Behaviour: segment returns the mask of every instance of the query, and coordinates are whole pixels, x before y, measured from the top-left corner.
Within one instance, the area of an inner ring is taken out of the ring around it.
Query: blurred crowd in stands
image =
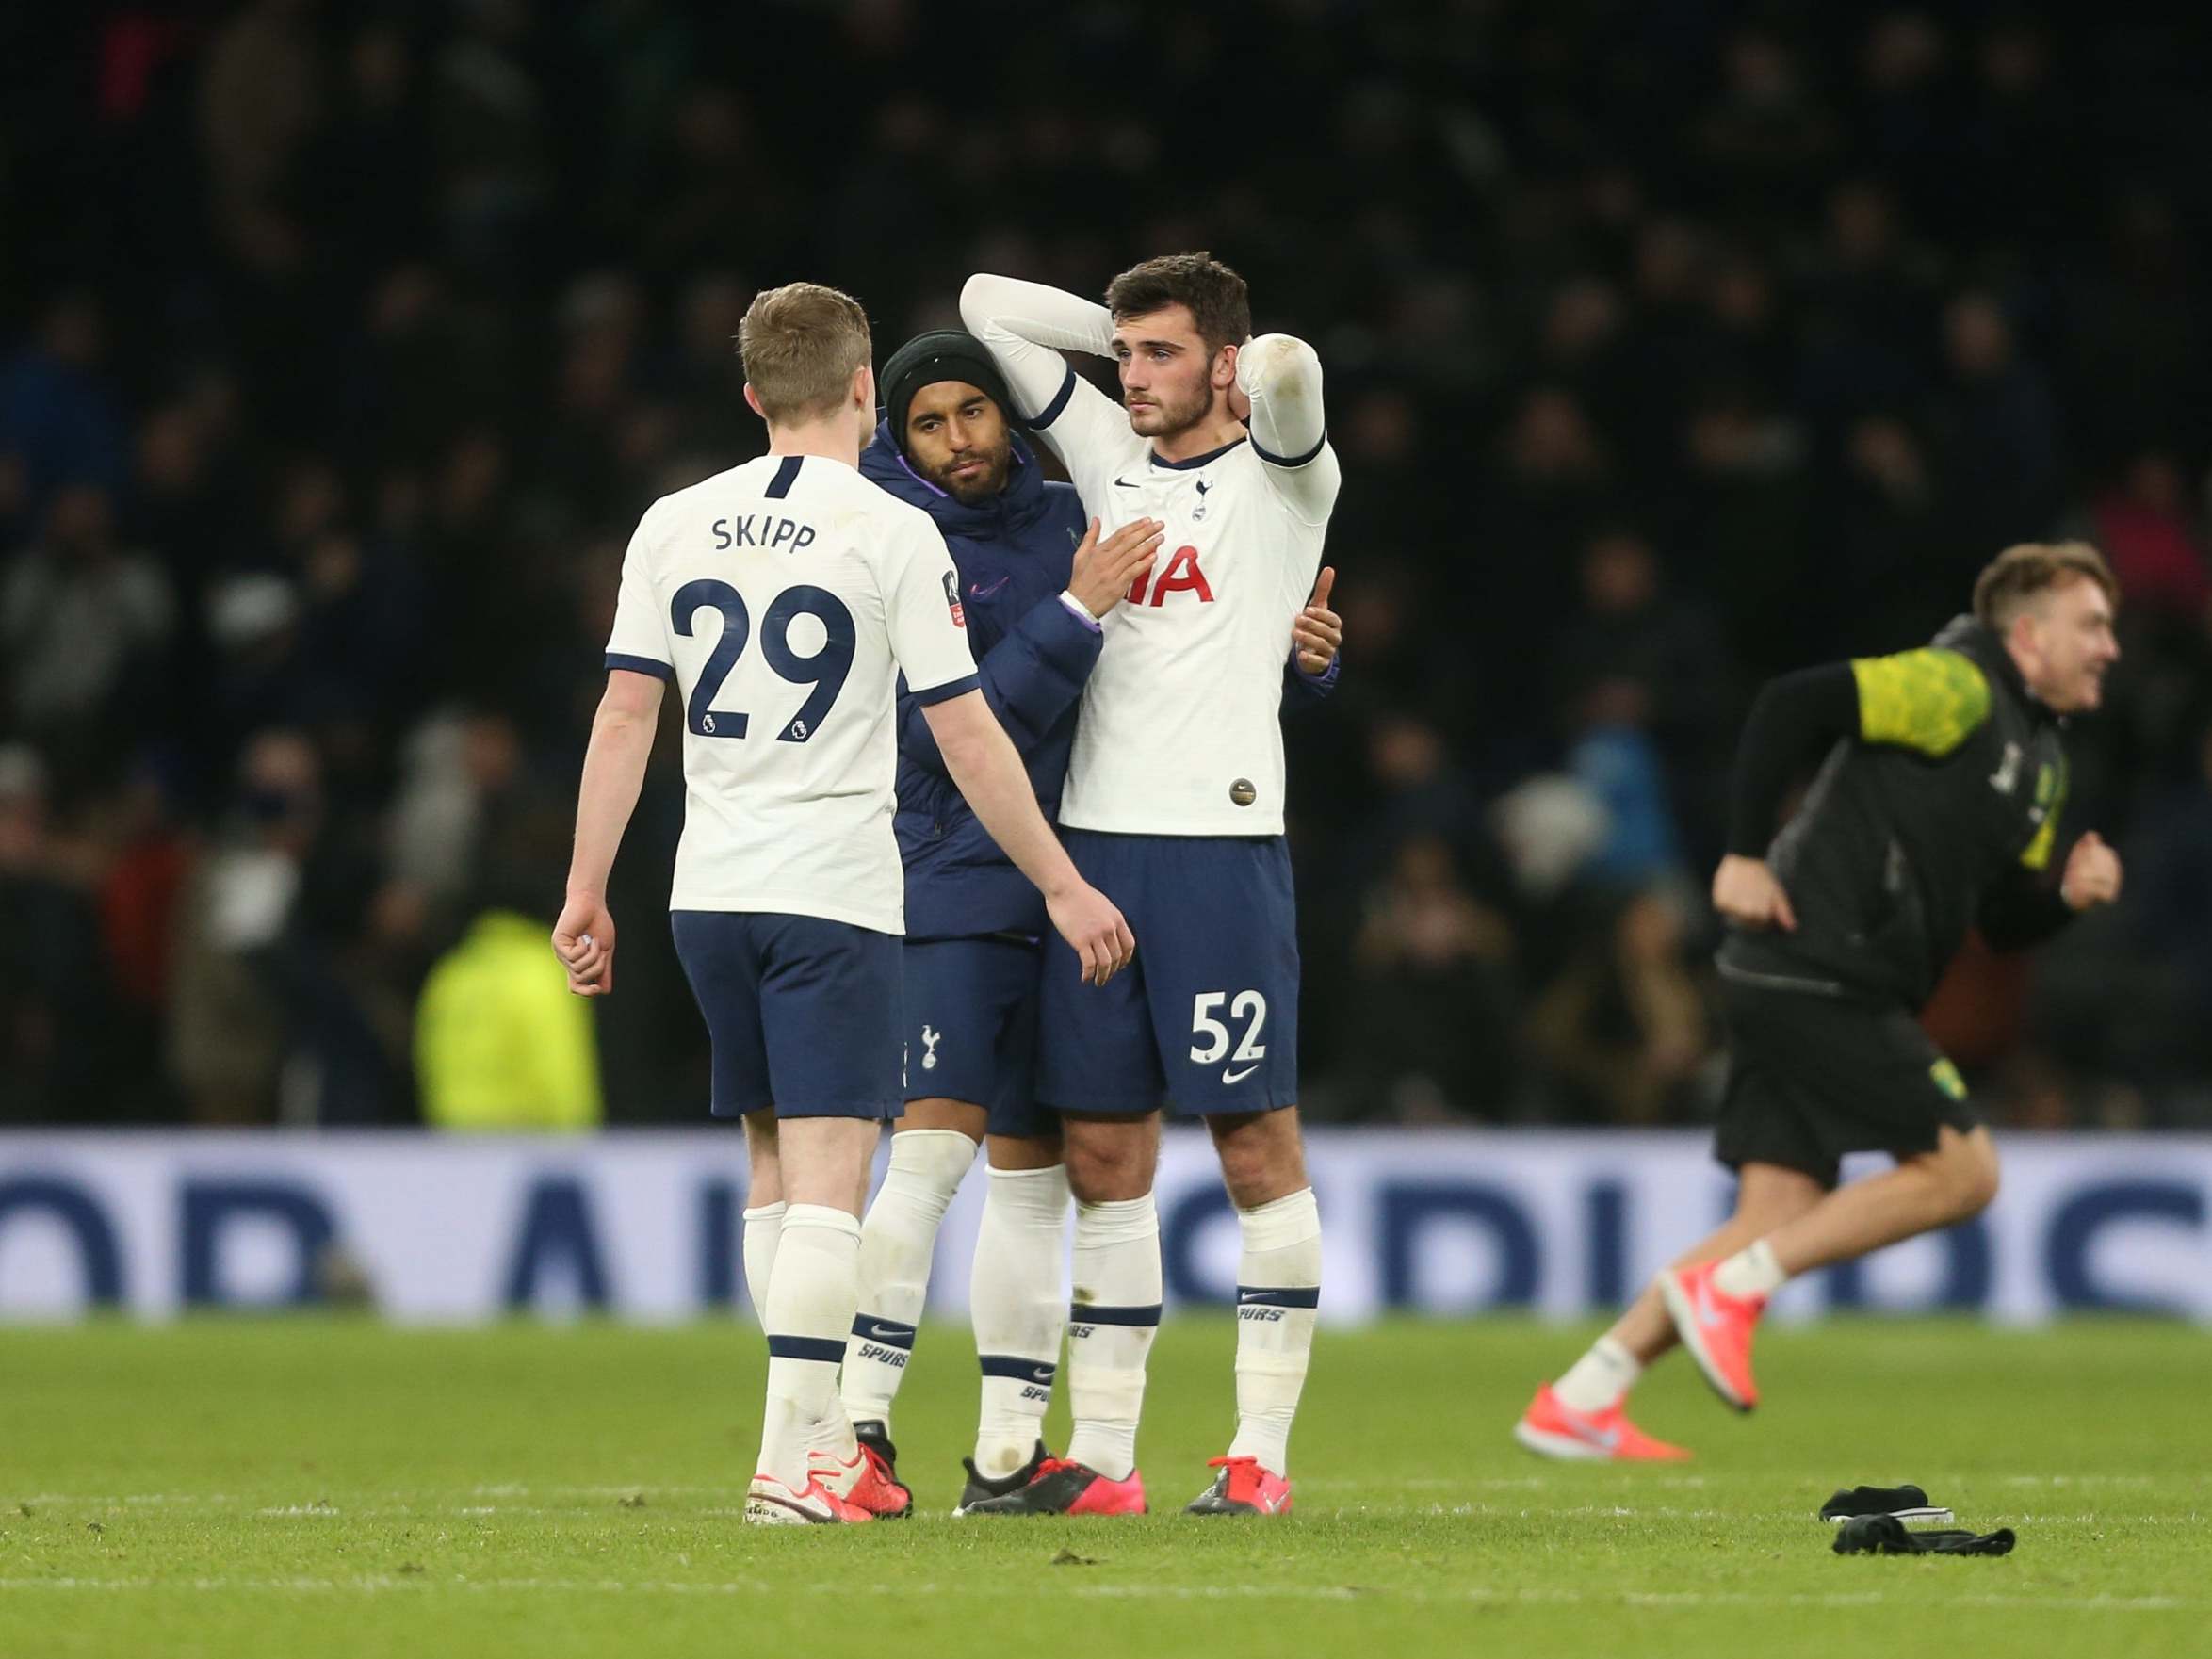
[[[2212,116],[2204,19],[2003,5],[1903,8],[1713,0],[1151,5],[678,0],[87,0],[0,19],[0,1122],[689,1122],[704,1115],[706,1044],[660,914],[683,797],[671,728],[616,874],[620,994],[594,1008],[565,998],[542,937],[560,897],[572,792],[626,537],[651,498],[760,452],[731,344],[755,287],[808,276],[860,295],[885,357],[909,332],[944,323],[970,269],[1029,275],[1091,293],[1139,256],[1204,246],[1251,279],[1257,318],[1318,345],[1345,483],[1329,544],[1347,635],[1342,691],[1290,732],[1303,918],[1308,1110],[1344,1121],[1693,1122],[1718,1066],[1703,887],[1718,852],[1735,726],[1763,676],[1813,660],[1919,643],[1963,606],[1975,571],[2008,543],[2066,533],[2101,545],[2125,584],[2124,659],[2079,743],[2074,825],[2096,825],[2127,859],[2127,898],[2027,963],[1969,951],[1927,1016],[1999,1120],[2057,1126],[2212,1123]]]

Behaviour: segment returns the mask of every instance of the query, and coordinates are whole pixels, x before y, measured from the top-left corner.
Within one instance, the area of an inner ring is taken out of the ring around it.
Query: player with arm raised
[[[1975,922],[1997,950],[2023,949],[2120,893],[2120,860],[2093,831],[2062,842],[2068,717],[2098,708],[2105,675],[2120,656],[2112,626],[2119,590],[2101,554],[2079,543],[2011,547],[1981,572],[1972,608],[1926,648],[1809,668],[1771,681],[1756,701],[1741,744],[1728,852],[1714,878],[1713,903],[1732,930],[1717,957],[1732,1056],[1715,1151],[1740,1178],[1732,1218],[1661,1274],[1615,1326],[1554,1383],[1540,1388],[1514,1431],[1537,1454],[1577,1460],[1666,1460],[1688,1455],[1640,1432],[1625,1414],[1626,1394],[1647,1366],[1681,1342],[1721,1399],[1747,1413],[1759,1399],[1750,1363],[1753,1334],[1770,1297],[1787,1279],[1972,1217],[1993,1198],[1999,1175],[1993,1141],[1970,1106],[1964,1082],[1914,1017]],[[1821,746],[1828,755],[1798,812],[1776,835],[1774,822],[1797,763]],[[1842,1156],[1860,1149],[1890,1153],[1895,1168],[1839,1186]]]
[[[903,951],[908,1065],[905,1113],[895,1127],[888,1168],[863,1218],[859,1304],[841,1377],[841,1395],[862,1446],[896,1480],[891,1415],[913,1355],[941,1221],[984,1143],[989,1167],[968,1291],[982,1385],[978,1426],[959,1509],[1028,1485],[1049,1455],[1040,1435],[1056,1376],[1068,1302],[1065,1242],[1070,1201],[1057,1116],[1038,1105],[1033,1072],[1044,913],[1037,895],[987,837],[951,784],[919,701],[907,691],[900,701],[897,835],[906,868],[906,939]],[[966,624],[985,697],[1022,756],[1048,819],[1056,814],[1083,689],[1101,648],[1099,622],[1155,564],[1162,525],[1141,517],[1102,537],[1068,483],[1049,481],[1011,415],[1011,398],[986,349],[963,330],[919,334],[889,357],[881,376],[886,418],[861,461],[862,476],[928,513],[946,538],[961,580]],[[1326,605],[1327,574],[1293,624],[1281,679],[1284,713],[1316,705],[1335,685],[1341,622]]]
[[[770,454],[659,500],[644,513],[625,560],[601,703],[584,761],[568,890],[552,942],[579,995],[611,992],[617,933],[604,903],[607,878],[641,785],[665,683],[683,695],[687,811],[671,892],[672,933],[712,1038],[713,1113],[745,1118],[753,1210],[784,1205],[774,1237],[746,1237],[745,1266],[771,1350],[762,1448],[744,1518],[773,1524],[867,1521],[911,1505],[859,1450],[838,1400],[837,1374],[857,1299],[858,1213],[881,1122],[900,1112],[902,872],[892,830],[896,679],[903,672],[922,705],[951,776],[1015,865],[1045,892],[1049,917],[1078,953],[1084,980],[1103,984],[1134,948],[1119,912],[1082,879],[1041,816],[1019,760],[979,692],[946,545],[924,514],[892,500],[858,476],[857,460],[875,412],[869,330],[859,304],[835,289],[799,283],[758,295],[740,325],[748,404],[769,424]]]
[[[1148,260],[1114,280],[1103,307],[1042,285],[989,276],[971,277],[961,297],[964,321],[991,350],[1032,426],[1064,461],[1087,508],[1109,530],[1142,515],[1167,527],[1160,560],[1102,619],[1101,656],[1085,687],[1060,814],[1070,853],[1093,877],[1115,886],[1147,940],[1143,960],[1106,995],[1078,1005],[1076,961],[1049,945],[1040,1005],[1039,1096],[1061,1113],[1068,1180],[1079,1206],[1067,1366],[1076,1429],[1066,1459],[1049,1462],[1028,1486],[970,1513],[1134,1514],[1146,1506],[1134,1445],[1163,1283],[1153,1185],[1163,1101],[1207,1119],[1241,1228],[1236,1435],[1211,1487],[1189,1506],[1198,1514],[1279,1513],[1290,1506],[1287,1443],[1310,1350],[1321,1267],[1319,1217],[1304,1162],[1294,1100],[1298,964],[1290,864],[1283,836],[1280,625],[1312,589],[1341,475],[1325,435],[1318,359],[1306,343],[1281,334],[1252,338],[1245,284],[1203,252]],[[1118,406],[1065,365],[1062,349],[1114,357],[1124,398]]]

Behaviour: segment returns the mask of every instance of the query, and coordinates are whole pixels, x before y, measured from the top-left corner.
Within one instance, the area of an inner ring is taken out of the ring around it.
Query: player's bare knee
[[[2000,1188],[2000,1163],[1993,1143],[1985,1132],[1962,1140],[1952,1155],[1952,1176],[1957,1219],[1963,1220],[1978,1214],[1993,1202]]]
[[[1992,1139],[1982,1129],[1966,1135],[1946,1128],[1941,1133],[1937,1149],[1921,1157],[1920,1164],[1935,1179],[1940,1195],[1943,1225],[1951,1225],[1977,1215],[1994,1200],[2000,1185],[1998,1158]]]
[[[1141,1197],[1150,1190],[1151,1182],[1136,1160],[1087,1154],[1080,1157],[1071,1154],[1066,1161],[1070,1193],[1079,1203],[1091,1204],[1126,1201]]]
[[[1288,1195],[1307,1185],[1301,1161],[1294,1156],[1286,1157],[1273,1147],[1243,1147],[1232,1150],[1224,1147],[1221,1164],[1224,1184],[1237,1209],[1251,1209]]]
[[[1081,1203],[1121,1202],[1140,1197],[1151,1190],[1157,1155],[1144,1122],[1074,1121],[1066,1123],[1063,1150],[1071,1194]]]
[[[1258,1114],[1214,1116],[1208,1121],[1218,1153],[1225,1187],[1239,1209],[1251,1209],[1291,1195],[1309,1185],[1294,1110],[1287,1109]]]

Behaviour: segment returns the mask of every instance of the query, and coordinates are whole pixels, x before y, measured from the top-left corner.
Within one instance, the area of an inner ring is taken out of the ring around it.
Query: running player
[[[764,1431],[745,1520],[768,1524],[857,1521],[911,1505],[856,1447],[835,1382],[857,1299],[858,1213],[880,1123],[900,1112],[902,876],[892,828],[896,675],[907,677],[954,781],[1017,867],[1045,891],[1047,914],[1079,953],[1086,980],[1103,984],[1134,947],[1118,911],[1080,877],[1039,812],[1017,756],[979,692],[950,554],[927,517],[864,482],[855,467],[875,410],[868,325],[859,304],[835,289],[797,283],[757,296],[740,325],[747,402],[769,425],[770,454],[659,500],[644,513],[626,558],[606,662],[610,675],[583,764],[573,863],[553,942],[579,995],[612,991],[616,932],[604,902],[606,880],[642,781],[666,682],[683,694],[687,816],[670,895],[675,940],[713,1039],[713,1112],[745,1117],[753,1207],[786,1205],[773,1237],[746,1239],[747,1275],[771,1346]]]
[[[1753,1334],[1769,1298],[1789,1278],[1974,1216],[1997,1192],[1998,1159],[1957,1071],[1914,1018],[1974,922],[1997,950],[2025,948],[2121,890],[2120,860],[2094,832],[2058,838],[2067,789],[2066,719],[2099,707],[2105,675],[2120,656],[2112,626],[2118,588],[2101,555],[2082,543],[2011,547],[1979,574],[1972,608],[1927,648],[1809,669],[1770,682],[1754,706],[1739,756],[1729,851],[1714,879],[1713,903],[1732,929],[1717,958],[1734,1062],[1717,1129],[1716,1156],[1741,1176],[1733,1218],[1678,1260],[1566,1374],[1539,1391],[1514,1431],[1528,1449],[1563,1459],[1653,1460],[1688,1456],[1640,1432],[1625,1416],[1624,1399],[1644,1368],[1680,1341],[1724,1402],[1748,1412],[1759,1399],[1750,1363]],[[1772,829],[1795,765],[1824,744],[1830,751],[1802,807],[1777,836]],[[1863,1148],[1892,1154],[1895,1169],[1839,1188],[1840,1157]]]
[[[1147,1506],[1134,1444],[1163,1285],[1153,1188],[1162,1102],[1207,1118],[1241,1227],[1235,1437],[1193,1513],[1270,1514],[1290,1508],[1287,1440],[1307,1369],[1319,1294],[1321,1235],[1294,1108],[1298,964],[1290,866],[1283,833],[1280,622],[1312,588],[1341,474],[1325,434],[1319,362],[1309,345],[1284,334],[1252,339],[1245,283],[1224,264],[1198,252],[1148,260],[1114,279],[1103,307],[1037,285],[979,274],[963,290],[963,319],[990,349],[1031,423],[1065,464],[1087,509],[1112,529],[1144,516],[1167,526],[1162,560],[1104,616],[1101,657],[1085,686],[1060,815],[1072,855],[1130,901],[1147,950],[1113,995],[1076,1007],[1079,963],[1048,942],[1040,1017],[1039,1096],[1061,1112],[1068,1180],[1078,1205],[1068,1368],[1076,1430],[1065,1460],[1048,1460],[1025,1488],[972,1506],[971,1513],[1135,1514]],[[1065,366],[1062,349],[1113,357],[1119,368],[1119,406]]]
[[[1037,1105],[1033,1072],[1042,913],[1035,892],[987,838],[951,783],[919,701],[902,697],[897,829],[907,879],[904,970],[908,1099],[894,1134],[888,1170],[863,1220],[860,1301],[841,1375],[842,1397],[862,1446],[896,1479],[890,1416],[912,1350],[940,1223],[981,1143],[987,1145],[988,1181],[968,1293],[982,1377],[979,1426],[960,1507],[1024,1487],[1047,1457],[1040,1432],[1055,1379],[1067,1305],[1065,1242],[1069,1198],[1057,1118]],[[984,693],[1023,756],[1048,820],[1056,813],[1082,689],[1100,652],[1099,622],[1154,563],[1162,525],[1140,517],[1101,541],[1070,484],[1049,481],[1013,424],[1000,373],[981,343],[959,329],[919,334],[892,355],[881,375],[886,417],[861,461],[862,475],[930,514],[952,550]],[[1281,698],[1285,710],[1313,703],[1334,686],[1342,625],[1326,604],[1325,586],[1295,621]]]

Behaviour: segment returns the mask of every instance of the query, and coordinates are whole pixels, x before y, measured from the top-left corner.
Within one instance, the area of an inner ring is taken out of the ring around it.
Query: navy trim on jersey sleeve
[[[1253,451],[1263,463],[1280,469],[1294,470],[1309,464],[1318,457],[1328,441],[1326,429],[1321,438],[1307,451],[1295,458],[1277,457],[1260,445],[1256,439],[1252,441]]]
[[[1178,461],[1164,459],[1154,452],[1150,454],[1150,464],[1171,470],[1194,470],[1204,466],[1219,459],[1248,440],[1243,436],[1211,452],[1185,460]]]
[[[803,456],[791,455],[781,458],[775,473],[763,493],[766,498],[785,498],[800,474]]]
[[[1049,427],[1065,411],[1076,391],[1078,377],[1073,367],[1068,366],[1060,389],[1050,402],[1035,416],[1022,423],[1032,431],[1040,431]]]
[[[618,669],[650,675],[673,683],[675,677],[674,666],[649,658],[610,652],[605,655],[604,667],[609,670]]]
[[[932,706],[980,689],[981,681],[979,675],[971,674],[959,679],[935,687],[911,692],[916,702],[924,707]]]

